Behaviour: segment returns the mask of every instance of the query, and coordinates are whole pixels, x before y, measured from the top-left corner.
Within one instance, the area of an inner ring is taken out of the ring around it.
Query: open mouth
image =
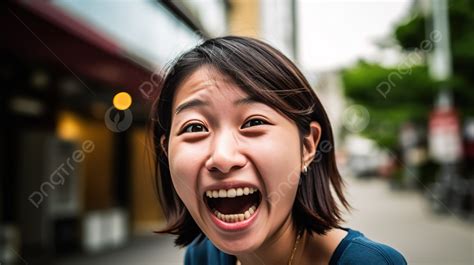
[[[215,190],[207,190],[204,196],[204,200],[208,207],[215,216],[222,221],[229,223],[234,223],[243,221],[249,219],[255,212],[261,201],[261,194],[258,189],[251,187],[240,187],[236,188]]]

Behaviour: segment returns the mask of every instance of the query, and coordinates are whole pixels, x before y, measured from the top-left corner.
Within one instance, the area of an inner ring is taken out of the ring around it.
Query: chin
[[[258,249],[261,244],[254,239],[256,238],[245,238],[247,239],[237,240],[238,241],[233,240],[229,241],[219,240],[219,242],[213,242],[215,246],[225,253],[232,255],[239,255],[254,252]]]

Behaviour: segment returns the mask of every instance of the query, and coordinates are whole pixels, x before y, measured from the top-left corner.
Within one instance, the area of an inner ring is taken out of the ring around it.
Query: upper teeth
[[[206,191],[206,196],[210,198],[233,198],[237,196],[241,196],[251,194],[258,190],[255,188],[249,187],[245,187],[243,188],[232,188],[227,190],[223,189],[217,190],[210,190]]]

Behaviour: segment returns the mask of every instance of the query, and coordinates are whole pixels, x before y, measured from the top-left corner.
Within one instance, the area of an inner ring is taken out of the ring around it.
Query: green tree
[[[449,13],[453,67],[453,75],[451,79],[442,83],[436,82],[430,78],[426,64],[419,53],[408,53],[420,48],[428,33],[426,21],[432,18],[425,18],[419,13],[406,23],[400,23],[394,30],[394,37],[408,56],[402,59],[401,64],[391,68],[387,68],[377,64],[360,61],[354,65],[342,71],[345,95],[356,104],[360,104],[367,108],[370,114],[370,125],[361,133],[375,140],[382,146],[394,149],[398,144],[398,134],[401,124],[407,121],[413,121],[423,126],[427,124],[428,116],[440,87],[449,87],[453,92],[455,104],[462,116],[474,116],[474,54],[474,5],[474,1],[451,1],[449,7]],[[412,63],[411,56],[420,56],[420,64]]]

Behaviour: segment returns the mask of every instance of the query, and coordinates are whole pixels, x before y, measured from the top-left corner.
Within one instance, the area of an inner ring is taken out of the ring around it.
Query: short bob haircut
[[[151,124],[155,162],[156,187],[161,205],[168,223],[165,228],[157,232],[177,235],[175,244],[182,247],[186,246],[196,239],[200,241],[204,236],[176,192],[172,183],[167,156],[160,144],[161,135],[165,135],[168,141],[171,126],[173,97],[181,82],[200,67],[209,67],[228,78],[250,96],[278,111],[295,122],[299,132],[301,154],[302,158],[304,135],[308,135],[310,122],[317,121],[321,127],[321,134],[315,157],[309,166],[306,174],[301,174],[296,197],[292,210],[292,216],[295,227],[311,233],[325,234],[330,228],[338,228],[343,219],[335,196],[347,211],[350,207],[343,194],[344,184],[336,166],[332,131],[328,117],[320,101],[304,76],[292,62],[278,50],[259,40],[247,37],[226,36],[207,40],[176,58],[164,71],[163,78],[159,85],[160,93],[153,103]],[[163,148],[167,149],[167,140]]]

